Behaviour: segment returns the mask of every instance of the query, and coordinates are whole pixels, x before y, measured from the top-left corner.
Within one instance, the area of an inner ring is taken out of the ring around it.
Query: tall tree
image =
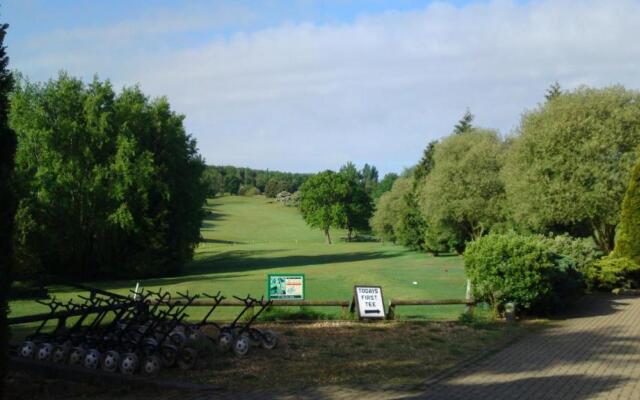
[[[620,220],[615,244],[615,248],[613,253],[615,257],[626,257],[640,264],[640,161],[638,161],[633,169],[629,183],[622,205]]]
[[[373,212],[373,204],[369,193],[366,188],[366,179],[364,175],[359,173],[353,163],[348,163],[340,169],[339,175],[342,176],[347,184],[348,189],[346,196],[343,200],[344,203],[345,217],[343,228],[347,229],[347,240],[351,240],[355,231],[364,231],[369,230],[369,220]]]
[[[620,216],[620,206],[629,181],[630,171],[636,159],[636,149],[640,144],[640,92],[625,89],[619,85],[602,89],[580,88],[571,92],[567,92],[523,116],[517,136],[512,142],[505,167],[504,177],[511,213],[518,224],[544,233],[578,225],[587,226],[591,235],[599,247],[608,254],[613,248],[616,229]]]
[[[433,168],[434,164],[433,155],[438,141],[431,141],[423,151],[423,155],[421,159],[416,167],[414,171],[415,181],[418,186],[429,173]]]
[[[461,134],[465,132],[467,132],[473,128],[473,127],[472,123],[474,119],[474,115],[472,114],[468,108],[467,109],[464,115],[454,127],[454,129],[453,133],[456,134]]]
[[[385,193],[391,190],[394,183],[399,177],[396,173],[387,173],[380,182],[373,193],[373,198],[378,199]]]
[[[560,84],[556,81],[555,81],[547,90],[545,94],[545,98],[548,102],[549,101],[556,98],[562,94],[562,92]]]
[[[199,238],[206,190],[201,178],[204,166],[193,139],[183,131],[183,116],[174,113],[164,97],[150,101],[137,87],[124,89],[119,95],[115,94],[109,82],[102,82],[95,78],[89,85],[62,73],[59,78],[40,85],[21,80],[13,94],[9,121],[18,136],[16,159],[16,176],[21,192],[16,221],[17,260],[23,271],[48,273],[52,276],[78,279],[84,277],[148,276],[177,271],[192,255]]]
[[[459,252],[463,251],[466,242],[477,238],[489,232],[493,226],[502,221],[504,217],[504,186],[500,178],[504,145],[495,131],[473,129],[465,133],[451,135],[440,142],[434,152],[434,167],[421,188],[421,198],[422,210],[429,226],[443,227],[444,231],[456,235],[453,239]]]
[[[343,175],[330,171],[326,171],[317,174],[308,179],[300,188],[300,210],[305,221],[311,227],[321,229],[330,245],[331,243],[330,228],[343,228],[346,223],[347,213],[345,199],[347,198],[349,191],[348,183]]]
[[[7,370],[6,364],[8,351],[9,330],[7,324],[8,307],[7,298],[11,281],[11,271],[13,263],[12,233],[14,224],[15,204],[15,197],[12,183],[14,167],[14,161],[16,146],[16,134],[8,127],[9,94],[13,86],[13,78],[8,69],[9,58],[6,53],[4,41],[8,28],[8,24],[1,24],[0,29],[0,227],[0,285],[0,399],[4,392],[5,374]]]
[[[360,173],[361,174],[365,189],[370,196],[376,190],[378,183],[379,176],[377,168],[375,166],[365,163],[365,164]]]

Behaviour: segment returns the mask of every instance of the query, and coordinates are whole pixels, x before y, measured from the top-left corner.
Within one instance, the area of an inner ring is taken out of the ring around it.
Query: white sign
[[[355,286],[355,301],[357,305],[358,313],[361,319],[373,318],[384,319],[385,317],[385,309],[383,299],[382,288],[379,286]]]

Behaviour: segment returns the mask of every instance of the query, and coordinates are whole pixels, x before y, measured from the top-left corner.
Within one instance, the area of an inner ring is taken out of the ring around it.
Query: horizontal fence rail
[[[389,303],[388,313],[387,314],[387,319],[391,320],[395,319],[396,310],[395,312],[396,306],[423,306],[446,305],[467,305],[467,312],[472,312],[477,302],[472,299],[451,299],[431,300],[427,299],[423,300],[406,300],[392,299]]]

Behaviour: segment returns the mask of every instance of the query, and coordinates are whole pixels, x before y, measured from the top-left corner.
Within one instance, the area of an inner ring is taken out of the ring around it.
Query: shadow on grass
[[[190,266],[184,276],[228,272],[239,272],[295,266],[299,267],[306,266],[344,263],[374,260],[381,260],[400,256],[402,253],[368,252],[353,252],[333,254],[311,255],[296,255],[275,257],[265,256],[269,253],[277,252],[283,250],[233,250],[224,252],[211,256],[202,258]]]

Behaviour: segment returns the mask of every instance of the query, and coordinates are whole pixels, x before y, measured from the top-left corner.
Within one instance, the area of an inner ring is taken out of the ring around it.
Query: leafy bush
[[[237,195],[250,197],[255,196],[260,194],[260,190],[256,187],[251,185],[243,185],[239,188],[238,193],[239,194]]]
[[[586,272],[587,279],[591,282],[593,288],[604,290],[610,290],[616,288],[636,288],[640,282],[640,265],[628,258],[622,257],[608,256],[594,262]]]
[[[578,285],[576,281],[575,263],[554,253],[542,238],[535,236],[525,236],[512,234],[493,234],[477,239],[467,246],[464,256],[466,272],[474,287],[474,294],[477,300],[485,301],[492,305],[496,311],[500,311],[506,302],[515,302],[518,310],[535,313],[553,311],[562,305],[563,300],[573,293]]]

